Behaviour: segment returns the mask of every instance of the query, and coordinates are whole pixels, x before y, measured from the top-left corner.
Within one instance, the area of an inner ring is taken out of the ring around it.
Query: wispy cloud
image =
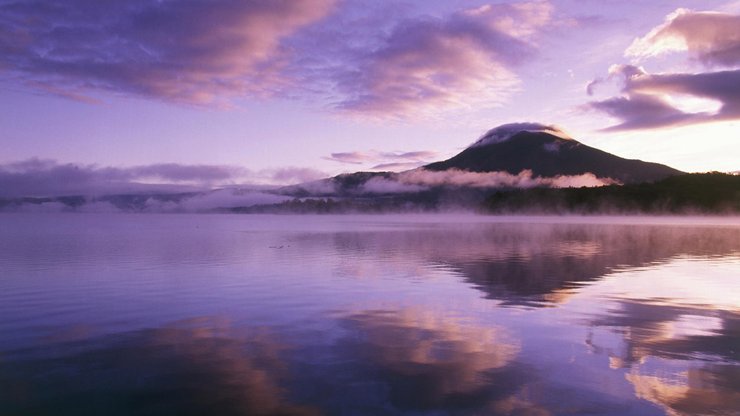
[[[425,150],[396,152],[384,152],[373,150],[363,151],[341,152],[332,153],[324,159],[346,164],[359,165],[372,165],[371,170],[388,170],[411,169],[429,163],[438,156],[437,152]]]
[[[271,183],[280,184],[293,184],[313,181],[328,177],[327,173],[314,168],[292,167],[284,167],[280,168],[270,169],[259,171],[257,175],[253,176],[261,176],[269,179]]]
[[[713,65],[733,66],[740,63],[740,16],[726,13],[714,12],[697,12],[686,9],[679,9],[667,16],[666,21],[652,30],[646,35],[635,40],[625,53],[627,57],[642,59],[653,57],[674,52],[688,52],[690,56],[708,66]]]
[[[368,36],[369,40],[354,47],[342,49],[343,56],[338,61],[336,55],[319,56],[320,74],[331,88],[335,108],[356,114],[401,118],[438,113],[445,110],[499,105],[518,89],[521,82],[513,69],[534,56],[537,48],[535,38],[550,21],[553,6],[544,1],[490,5],[462,11],[438,18],[424,17],[409,17],[395,23],[381,36]],[[361,31],[378,31],[376,26],[360,27],[352,28]]]
[[[335,161],[336,162],[352,164],[360,164],[365,163],[376,158],[378,154],[374,153],[357,151],[351,152],[340,152],[332,153],[324,159]]]
[[[172,192],[200,190],[223,186],[238,185],[284,185],[314,180],[328,176],[324,173],[313,169],[290,167],[256,171],[237,166],[225,165],[186,165],[170,163],[125,167],[104,167],[93,165],[62,163],[52,160],[31,159],[23,161],[0,165],[0,197],[83,195],[98,195],[137,192]]]
[[[591,173],[587,173],[579,175],[560,175],[553,177],[535,177],[531,170],[524,170],[515,175],[507,172],[472,172],[455,169],[451,169],[443,171],[431,171],[423,169],[417,169],[399,174],[398,181],[408,185],[431,186],[452,186],[490,188],[511,187],[520,188],[545,187],[561,188],[568,187],[593,187],[619,183],[611,178],[600,178]]]
[[[85,101],[95,100],[100,93],[124,94],[178,103],[206,105],[230,105],[245,97],[281,96],[322,102],[327,108],[355,115],[400,118],[433,114],[450,110],[501,105],[521,86],[516,70],[536,55],[539,35],[551,22],[553,6],[546,0],[492,4],[435,17],[398,13],[404,6],[353,1],[323,0],[264,1],[260,0],[186,0],[172,1],[134,0],[122,2],[77,0],[59,2],[7,0],[0,3],[0,66],[5,76],[44,93]]]
[[[424,165],[428,162],[416,161],[414,162],[392,162],[382,163],[372,166],[370,169],[374,171],[391,171],[396,172],[415,168]]]
[[[450,169],[442,171],[433,171],[420,168],[399,173],[388,177],[377,176],[370,179],[360,188],[360,193],[380,194],[387,193],[411,193],[423,191],[438,187],[467,188],[532,188],[537,187],[558,188],[581,187],[596,187],[614,184],[620,183],[610,178],[602,178],[590,173],[586,173],[578,175],[560,175],[552,177],[534,176],[531,170],[524,170],[515,175],[505,171],[485,172],[473,172],[456,169]]]
[[[619,120],[618,124],[608,127],[605,131],[615,131],[669,127],[692,124],[740,119],[740,36],[740,16],[715,12],[694,12],[684,9],[679,9],[667,17],[664,23],[656,27],[643,37],[636,39],[624,54],[639,61],[674,52],[686,52],[691,59],[699,62],[708,68],[718,66],[731,67],[727,70],[692,73],[650,73],[641,67],[629,64],[614,65],[610,68],[608,77],[594,80],[587,87],[587,94],[592,95],[600,84],[607,82],[618,82],[621,87],[621,95],[588,103],[584,108],[605,113]],[[687,102],[700,102],[699,110],[685,109]]]
[[[327,15],[332,9],[335,0],[262,1],[258,0],[161,1],[135,0],[121,2],[77,0],[58,2],[26,0],[0,2],[0,65],[7,73],[53,94],[82,98],[89,91],[106,90],[177,102],[202,104],[218,102],[247,94],[269,94],[273,88],[283,82],[279,69],[284,65],[285,52],[280,40]]]

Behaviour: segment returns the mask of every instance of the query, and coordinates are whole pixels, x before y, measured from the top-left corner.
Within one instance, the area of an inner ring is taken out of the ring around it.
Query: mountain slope
[[[532,123],[518,123],[504,125],[491,130],[475,143],[457,155],[447,160],[426,165],[425,169],[435,171],[455,169],[477,172],[503,171],[516,174],[524,170],[531,170],[535,176],[548,177],[563,175],[578,175],[590,172],[599,178],[611,178],[624,183],[650,182],[683,173],[675,169],[661,164],[623,158],[578,142],[556,128]]]

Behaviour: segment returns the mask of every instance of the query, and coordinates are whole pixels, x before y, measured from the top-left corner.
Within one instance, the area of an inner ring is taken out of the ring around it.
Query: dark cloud
[[[209,1],[192,0],[170,1],[136,0],[123,2],[76,0],[49,3],[49,1],[0,1],[0,67],[8,74],[45,91],[65,96],[82,97],[90,90],[108,90],[184,103],[210,103],[240,95],[268,93],[273,86],[281,82],[279,68],[284,64],[281,40],[328,14],[335,0],[258,1],[213,0]]]
[[[630,64],[612,67],[610,79],[619,78],[622,83],[622,96],[589,103],[587,108],[603,112],[620,120],[619,124],[609,127],[604,130],[613,131],[666,127],[707,122],[740,119],[740,69],[724,71],[693,74],[680,73],[676,74],[650,74]],[[718,111],[687,112],[673,106],[664,96],[686,96],[714,101],[720,104]],[[589,85],[590,92],[599,83],[604,81],[596,80]]]
[[[306,181],[328,176],[324,173],[311,169],[292,167],[255,171],[236,166],[226,165],[187,165],[171,163],[146,165],[120,168],[68,163],[59,163],[53,160],[30,159],[23,161],[0,165],[0,197],[49,196],[72,195],[97,195],[136,192],[175,192],[208,189],[216,187],[239,184],[288,184]]]
[[[89,165],[59,164],[54,161],[48,160],[31,159],[26,161],[8,164],[0,166],[0,196],[8,197],[57,195],[81,193],[83,189],[87,193],[96,193],[103,189],[125,189],[131,179],[131,175],[118,169],[108,168],[99,168]]]
[[[655,75],[636,77],[630,80],[629,89],[635,93],[656,94],[681,94],[714,100],[723,103],[715,117],[726,119],[740,118],[740,69],[724,71],[693,74],[673,74]]]
[[[690,121],[693,117],[673,107],[663,99],[654,96],[638,94],[632,94],[626,97],[613,97],[605,100],[589,103],[589,108],[602,112],[623,121],[619,124],[603,129],[607,131],[620,131],[625,130],[653,128],[684,124]]]

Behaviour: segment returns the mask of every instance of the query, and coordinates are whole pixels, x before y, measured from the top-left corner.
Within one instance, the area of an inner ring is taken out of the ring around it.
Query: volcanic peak
[[[538,133],[545,133],[567,140],[573,140],[569,135],[557,127],[552,125],[546,125],[538,123],[525,122],[515,123],[503,124],[488,131],[468,148],[479,147],[500,143],[507,141],[516,135],[523,132]]]

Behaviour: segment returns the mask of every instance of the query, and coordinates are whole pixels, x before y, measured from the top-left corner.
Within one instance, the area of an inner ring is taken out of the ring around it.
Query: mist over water
[[[173,414],[266,415],[382,414],[397,415],[544,415],[567,414],[652,415],[737,414],[740,404],[740,221],[733,218],[486,217],[429,215],[359,216],[3,214],[0,223],[0,415],[169,415]]]

